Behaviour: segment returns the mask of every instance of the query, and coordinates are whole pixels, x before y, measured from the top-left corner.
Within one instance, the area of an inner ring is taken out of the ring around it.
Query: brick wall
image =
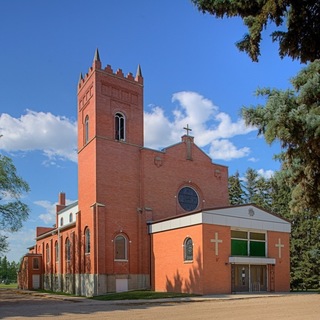
[[[183,292],[203,294],[203,252],[202,225],[198,225],[190,227],[152,234],[152,238],[153,248],[152,247],[153,262],[156,261],[154,265],[152,285],[155,291],[170,292]],[[184,262],[184,240],[189,237],[193,239],[193,261]]]
[[[290,234],[286,233],[274,232],[268,231],[268,256],[276,259],[276,263],[274,267],[275,285],[275,292],[285,292],[290,290]],[[279,244],[279,238],[281,243],[284,247],[281,250],[281,259],[279,256],[279,248],[275,246]]]

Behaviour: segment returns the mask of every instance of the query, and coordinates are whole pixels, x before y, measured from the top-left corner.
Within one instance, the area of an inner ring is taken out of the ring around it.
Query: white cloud
[[[173,142],[171,135],[173,130],[172,125],[169,120],[165,117],[163,109],[159,107],[153,107],[151,112],[145,112],[144,117],[145,142],[146,146],[157,149]]]
[[[274,171],[273,170],[269,170],[260,169],[256,171],[259,173],[258,174],[263,177],[267,179],[269,179],[274,175]]]
[[[177,101],[181,106],[184,113],[185,117],[189,118],[191,122],[195,124],[199,124],[204,123],[209,120],[218,109],[218,107],[213,104],[213,102],[197,93],[184,91],[173,94],[172,100],[173,102]],[[181,120],[185,120],[183,117]]]
[[[56,220],[56,203],[52,203],[46,200],[40,200],[33,202],[37,205],[45,209],[45,213],[40,214],[39,217],[45,224],[49,224],[50,223],[54,224]]]
[[[27,248],[35,244],[36,232],[34,228],[28,228],[24,227],[17,232],[3,232],[3,235],[7,236],[7,240],[9,244],[9,251],[5,253],[9,261],[14,261],[18,262],[21,257],[28,252]],[[42,220],[46,225],[53,226],[56,222],[56,203],[51,202],[46,200],[41,200],[33,202],[44,209],[44,213],[39,215],[40,220]],[[66,199],[66,204],[68,205],[75,202],[74,200]]]
[[[253,127],[247,127],[242,119],[238,119],[234,123],[229,115],[223,112],[219,112],[219,108],[210,100],[195,92],[190,92],[184,91],[173,94],[172,101],[177,104],[171,115],[173,119],[170,121],[168,117],[164,115],[164,110],[159,106],[152,108],[151,112],[145,112],[145,145],[152,148],[160,148],[178,142],[184,133],[183,128],[188,124],[192,130],[191,135],[195,136],[195,143],[201,147],[209,147],[211,158],[215,159],[230,160],[247,156],[250,152],[249,147],[237,148],[229,139],[239,135],[244,135],[252,131],[257,130]]]
[[[222,139],[220,140],[214,140],[211,144],[209,153],[212,158],[217,159],[224,160],[228,161],[232,159],[241,158],[246,156],[250,153],[250,149],[248,147],[244,147],[239,149],[233,144],[228,140]]]
[[[54,203],[51,202],[46,200],[38,200],[33,203],[45,209],[45,212],[39,215],[40,220],[41,220],[46,224],[52,224],[52,225],[56,223],[56,202]],[[74,200],[66,199],[66,205],[68,205],[75,202]]]
[[[257,174],[262,177],[266,179],[269,179],[274,175],[275,171],[271,170],[258,169],[257,171],[256,169]],[[241,180],[245,182],[247,181],[247,180],[245,176],[240,177],[240,181]]]
[[[36,234],[35,229],[31,228],[23,228],[17,232],[9,233],[2,233],[7,236],[7,240],[9,244],[9,251],[5,253],[6,258],[7,256],[8,261],[13,262],[11,261],[19,262],[20,258],[28,252],[27,248],[32,246],[35,242],[35,238]]]
[[[41,150],[48,159],[53,163],[57,160],[69,160],[77,163],[77,154],[76,150],[77,144],[77,124],[66,117],[56,116],[50,113],[36,112],[27,109],[27,113],[19,118],[15,118],[5,113],[0,115],[0,133],[3,135],[0,140],[0,148],[8,152]]]
[[[225,160],[230,160],[247,156],[251,152],[248,147],[239,148],[232,143],[231,139],[239,135],[244,135],[256,129],[252,127],[246,127],[242,119],[233,120],[226,112],[220,112],[218,107],[210,100],[195,92],[184,91],[173,94],[172,101],[176,106],[170,115],[166,115],[164,109],[159,106],[154,107],[144,115],[145,121],[145,146],[156,149],[162,148],[178,142],[184,133],[183,128],[188,124],[192,130],[191,135],[195,136],[195,143],[200,147],[209,149],[211,158]],[[25,152],[37,150],[42,151],[46,158],[45,165],[56,165],[58,160],[69,160],[77,163],[77,123],[65,117],[57,116],[50,113],[38,112],[27,109],[27,113],[19,118],[15,118],[7,114],[1,114],[0,119],[0,132],[3,136],[0,140],[0,149],[9,152],[21,151]]]

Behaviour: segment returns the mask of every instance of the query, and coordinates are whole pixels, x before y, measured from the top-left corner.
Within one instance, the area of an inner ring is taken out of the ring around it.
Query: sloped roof
[[[206,209],[181,215],[158,221],[152,222],[149,225],[149,233],[155,233],[200,224],[212,224],[225,226],[229,226],[233,228],[246,229],[251,229],[263,231],[275,231],[289,233],[291,232],[291,224],[287,220],[283,219],[276,215],[266,211],[253,204],[247,204],[249,205],[231,206],[218,208]]]

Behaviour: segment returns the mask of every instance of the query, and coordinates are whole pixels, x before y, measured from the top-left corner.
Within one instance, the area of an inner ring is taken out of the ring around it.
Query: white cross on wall
[[[283,257],[282,256],[281,253],[281,249],[284,248],[284,244],[281,244],[281,240],[279,237],[278,242],[278,243],[274,245],[278,248],[279,252],[279,258]]]
[[[218,247],[219,243],[222,243],[222,240],[218,239],[218,232],[215,232],[215,238],[210,240],[210,242],[215,243],[215,255],[218,255]]]

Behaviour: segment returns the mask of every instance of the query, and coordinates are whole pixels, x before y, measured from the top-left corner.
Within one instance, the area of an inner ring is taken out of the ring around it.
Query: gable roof
[[[251,229],[263,231],[275,231],[289,233],[291,232],[291,226],[290,222],[264,210],[253,204],[246,204],[248,205],[232,206],[209,209],[204,209],[200,211],[193,212],[150,223],[149,226],[149,233],[155,233],[200,224],[212,224],[225,226],[229,226],[233,228],[246,229]]]

